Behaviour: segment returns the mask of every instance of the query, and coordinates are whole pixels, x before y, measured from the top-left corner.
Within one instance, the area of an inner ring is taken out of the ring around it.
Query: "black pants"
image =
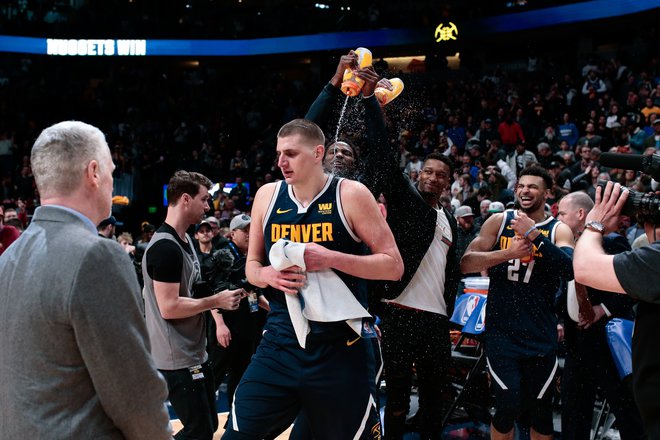
[[[419,395],[419,404],[418,423],[421,440],[440,439],[443,405],[447,388],[447,371],[452,357],[447,317],[433,313],[399,308],[388,304],[384,312],[382,327],[383,340],[382,342],[387,401],[384,420],[385,436],[386,440],[399,440],[403,438],[405,427],[405,417],[409,410],[413,371],[413,363],[416,370]]]
[[[644,430],[640,414],[635,404],[630,387],[623,383],[619,377],[606,341],[605,330],[601,325],[587,330],[567,329],[567,349],[561,387],[562,405],[562,440],[589,439],[597,387],[601,388],[616,418],[616,423],[622,440],[631,440],[644,438]]]
[[[167,382],[169,394],[168,398],[175,412],[183,424],[183,428],[175,436],[175,440],[211,440],[218,427],[218,420],[215,403],[215,390],[211,371],[207,363],[202,365],[201,373],[194,372],[187,368],[178,370],[160,370]]]
[[[216,390],[220,385],[227,374],[228,376],[227,391],[228,405],[231,409],[234,394],[240,380],[247,368],[254,353],[255,345],[253,341],[249,340],[242,340],[237,338],[231,340],[229,346],[225,348],[217,344],[213,347],[208,349],[209,355],[209,366],[213,374]]]

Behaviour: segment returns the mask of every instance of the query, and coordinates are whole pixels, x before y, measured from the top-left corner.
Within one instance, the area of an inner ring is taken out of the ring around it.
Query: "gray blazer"
[[[52,206],[39,207],[31,224],[21,236],[0,258],[0,438],[116,440],[121,439],[171,439],[166,408],[167,387],[151,361],[138,281],[132,263],[117,242],[97,236],[93,228],[71,212]]]

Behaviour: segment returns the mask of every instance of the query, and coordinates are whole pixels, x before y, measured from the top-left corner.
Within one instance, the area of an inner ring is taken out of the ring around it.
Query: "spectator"
[[[111,216],[101,221],[98,225],[97,230],[99,235],[106,238],[115,239],[115,230],[116,226],[122,226],[123,223],[118,222],[114,216]]]
[[[592,93],[599,95],[601,95],[607,91],[607,87],[604,81],[600,78],[598,74],[597,69],[590,69],[586,77],[582,87],[582,95],[587,96]]]
[[[513,115],[509,113],[504,121],[499,124],[498,129],[499,136],[504,147],[509,151],[513,149],[513,147],[519,144],[524,144],[525,140],[521,125],[513,120]]]
[[[509,167],[514,171],[516,175],[525,168],[537,162],[537,159],[534,153],[526,149],[525,143],[520,142],[516,144],[515,149],[512,153],[508,155],[506,161]]]
[[[455,210],[454,215],[457,221],[458,227],[457,241],[456,248],[458,258],[462,257],[468,246],[476,236],[478,231],[476,229],[474,223],[474,214],[469,206],[461,206]],[[464,276],[479,276],[479,274],[467,274]]]
[[[235,186],[230,190],[229,197],[232,199],[237,210],[242,211],[246,210],[246,203],[249,195],[247,187],[245,185],[241,176],[237,176],[235,179]]]
[[[15,241],[17,240],[21,232],[13,226],[7,225],[5,223],[5,211],[3,205],[0,204],[0,255],[2,255],[7,248]]]
[[[573,122],[571,121],[569,113],[564,113],[562,119],[562,123],[558,127],[559,137],[557,138],[561,141],[566,141],[570,147],[574,147],[577,142],[579,137],[579,133],[577,128]]]
[[[599,147],[602,142],[602,137],[594,133],[596,130],[593,122],[586,123],[585,131],[585,135],[579,138],[577,142],[578,147],[581,148],[587,146],[590,148],[595,147]]]

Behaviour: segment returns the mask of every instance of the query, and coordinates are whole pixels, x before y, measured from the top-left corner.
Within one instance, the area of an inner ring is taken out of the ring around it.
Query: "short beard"
[[[519,200],[517,201],[518,209],[521,211],[526,214],[536,211],[540,206],[544,207],[545,203],[544,201],[538,202],[540,203],[535,204],[528,208],[526,208],[522,207],[520,202]]]
[[[357,180],[357,170],[350,168],[344,168],[332,169],[332,167],[328,168],[326,167],[325,171],[337,177],[352,180]]]

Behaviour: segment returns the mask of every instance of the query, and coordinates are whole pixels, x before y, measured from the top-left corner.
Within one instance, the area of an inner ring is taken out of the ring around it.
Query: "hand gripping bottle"
[[[393,78],[389,80],[393,87],[393,89],[389,90],[385,87],[377,86],[374,92],[381,106],[384,106],[396,98],[404,90],[404,85],[401,79],[397,78]]]
[[[364,84],[364,80],[356,76],[352,69],[346,69],[344,73],[343,80],[341,87],[342,92],[347,95],[353,97],[359,95],[360,92]],[[362,68],[370,66],[372,62],[372,54],[368,49],[360,47],[355,50],[355,52],[358,56],[358,68]]]

